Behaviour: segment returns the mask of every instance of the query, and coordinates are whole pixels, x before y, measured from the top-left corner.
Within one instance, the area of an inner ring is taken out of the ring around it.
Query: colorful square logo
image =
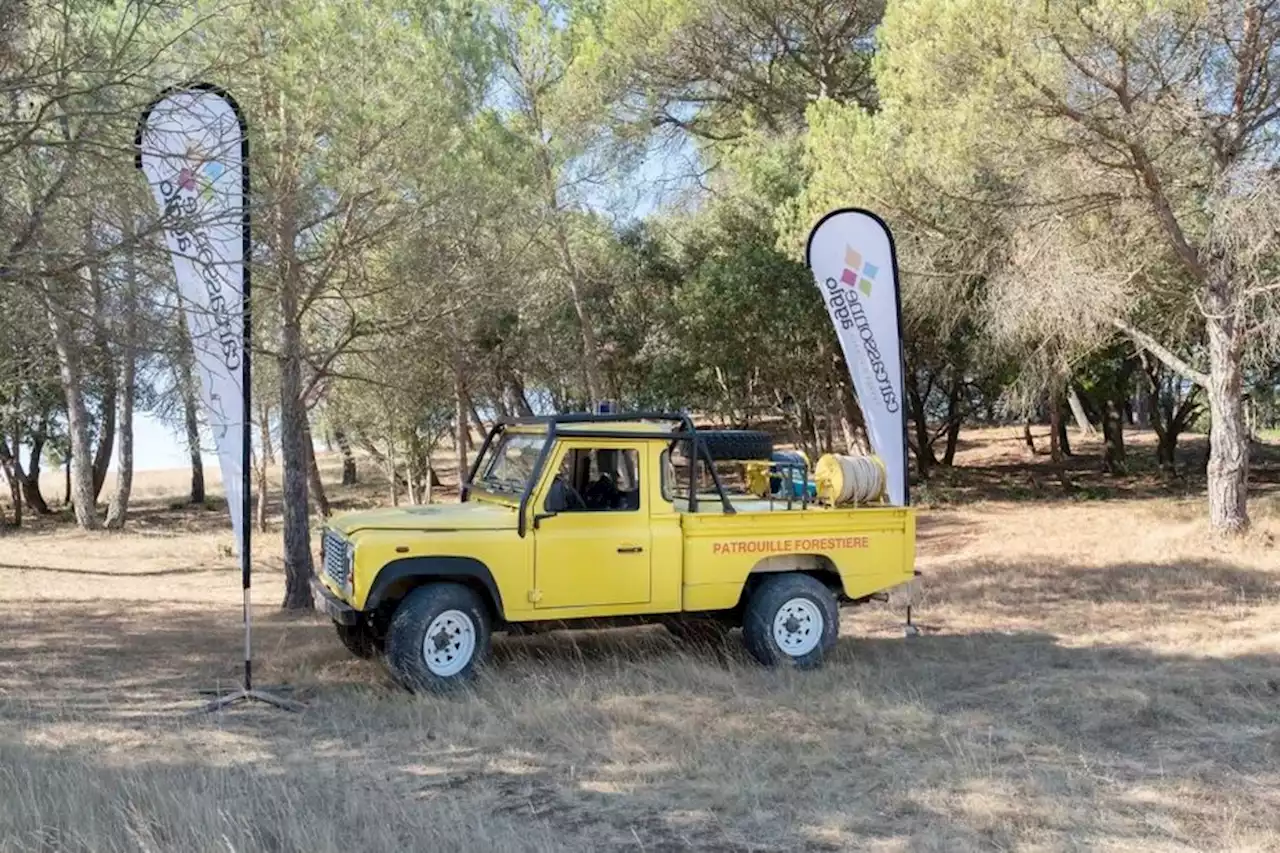
[[[850,247],[846,246],[845,261],[845,268],[841,276],[841,281],[850,288],[856,288],[865,296],[870,296],[879,268],[875,265],[864,261],[860,253]]]

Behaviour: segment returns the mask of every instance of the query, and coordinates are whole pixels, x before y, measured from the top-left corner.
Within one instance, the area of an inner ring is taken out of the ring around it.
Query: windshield
[[[508,434],[503,437],[479,469],[475,485],[491,492],[515,495],[521,495],[532,476],[546,439],[546,435]]]

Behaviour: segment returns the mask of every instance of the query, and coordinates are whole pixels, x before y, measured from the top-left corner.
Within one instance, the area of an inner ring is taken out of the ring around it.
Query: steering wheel
[[[556,475],[554,482],[560,486],[564,499],[564,504],[566,511],[581,511],[587,509],[587,505],[584,499],[575,488],[566,481],[562,475]]]

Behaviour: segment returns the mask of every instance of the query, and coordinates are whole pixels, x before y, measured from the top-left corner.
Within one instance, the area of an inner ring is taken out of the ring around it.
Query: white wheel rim
[[[825,625],[823,613],[817,604],[806,598],[798,597],[786,601],[778,610],[773,621],[773,636],[776,643],[783,653],[791,657],[801,657],[815,650],[821,641]]]
[[[470,663],[476,648],[476,629],[470,616],[459,610],[446,610],[431,621],[423,637],[422,654],[425,665],[432,674],[443,677],[454,676]]]

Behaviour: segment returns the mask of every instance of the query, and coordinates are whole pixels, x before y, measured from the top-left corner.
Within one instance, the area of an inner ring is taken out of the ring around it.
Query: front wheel
[[[473,590],[458,583],[433,583],[415,589],[401,601],[393,616],[387,639],[387,662],[392,672],[405,687],[414,692],[439,692],[469,681],[488,654],[490,643],[490,619],[485,605]]]
[[[747,602],[743,622],[743,639],[748,652],[760,663],[768,666],[787,664],[803,669],[818,668],[835,645],[838,633],[838,605],[835,594],[823,584],[810,576],[796,573],[787,573],[767,576],[752,592]]]

